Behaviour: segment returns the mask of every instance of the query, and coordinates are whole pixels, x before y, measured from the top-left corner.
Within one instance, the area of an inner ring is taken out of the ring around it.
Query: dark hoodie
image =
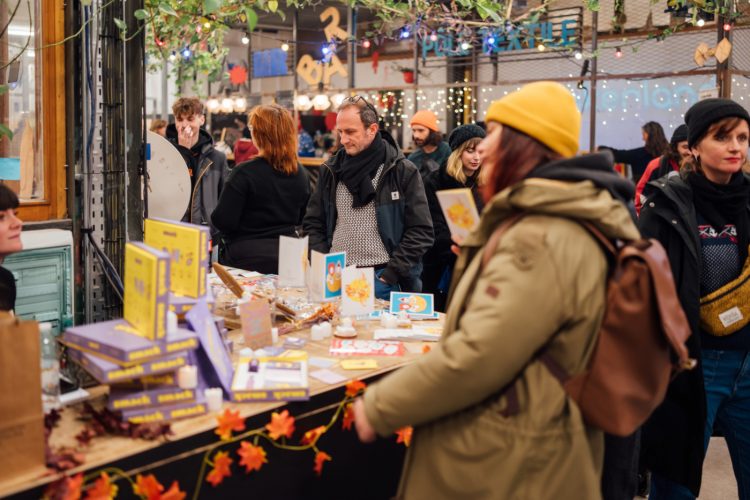
[[[382,140],[386,146],[385,167],[376,190],[375,203],[379,234],[390,258],[382,277],[389,284],[399,283],[404,291],[421,291],[421,280],[422,258],[433,242],[433,233],[431,219],[422,181],[417,168],[406,159],[389,133],[381,130]],[[303,222],[304,231],[309,237],[309,249],[326,253],[330,250],[337,219],[336,200],[336,187],[339,181],[335,173],[346,156],[343,148],[321,165],[318,183],[310,199]]]
[[[178,144],[178,138],[175,124],[169,124],[166,130],[166,137],[178,150],[185,161],[191,176],[192,191],[190,203],[182,220],[191,223],[210,226],[213,241],[217,241],[218,231],[211,223],[210,215],[216,207],[228,170],[226,158],[224,154],[214,149],[212,137],[204,130],[199,128],[199,139],[192,148],[188,149]]]

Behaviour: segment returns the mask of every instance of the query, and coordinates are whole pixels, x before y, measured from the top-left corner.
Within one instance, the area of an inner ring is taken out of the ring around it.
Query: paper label
[[[725,328],[730,326],[744,319],[739,307],[735,306],[728,310],[718,315],[722,324]]]
[[[350,370],[356,370],[377,369],[378,365],[376,360],[364,359],[352,359],[348,360],[342,360],[340,364],[343,369]]]

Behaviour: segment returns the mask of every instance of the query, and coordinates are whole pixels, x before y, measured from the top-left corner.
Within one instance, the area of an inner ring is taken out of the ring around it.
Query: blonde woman
[[[458,126],[449,136],[449,142],[452,152],[445,163],[437,170],[429,173],[425,178],[425,188],[435,233],[435,243],[424,257],[423,292],[434,294],[436,308],[441,311],[445,311],[447,290],[450,280],[451,271],[455,262],[455,256],[450,249],[452,243],[450,233],[436,196],[436,191],[460,188],[471,188],[477,207],[481,212],[482,204],[478,188],[482,181],[481,159],[476,147],[485,136],[485,130],[474,124]]]

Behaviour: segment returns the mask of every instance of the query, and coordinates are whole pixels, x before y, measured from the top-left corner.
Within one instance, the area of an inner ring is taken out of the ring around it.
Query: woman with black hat
[[[450,135],[448,140],[452,153],[439,169],[429,173],[425,178],[425,190],[432,219],[435,241],[432,247],[423,258],[423,292],[434,294],[435,308],[440,311],[445,311],[448,286],[450,282],[450,276],[456,257],[451,251],[451,235],[437,198],[436,191],[461,188],[470,188],[479,212],[483,205],[478,189],[482,181],[481,158],[476,148],[485,136],[485,131],[477,125],[467,124],[455,128]]]
[[[685,115],[691,157],[680,176],[670,176],[666,182],[651,183],[657,189],[641,209],[640,224],[644,236],[657,238],[667,250],[681,304],[691,325],[693,334],[688,341],[690,356],[700,360],[699,369],[680,374],[670,385],[665,401],[654,413],[642,430],[642,458],[652,473],[651,500],[694,498],[699,494],[705,452],[715,427],[723,431],[730,453],[741,499],[750,499],[750,326],[750,267],[748,257],[750,238],[750,182],[741,170],[747,156],[750,133],[750,116],[742,106],[728,99],[707,99],[694,104]]]
[[[665,176],[679,172],[682,161],[691,156],[690,149],[687,142],[688,132],[687,126],[683,124],[676,128],[671,138],[670,143],[669,151],[660,157],[653,160],[648,164],[644,173],[641,177],[637,184],[635,199],[634,199],[636,211],[638,214],[645,200],[653,193],[653,188],[647,184],[653,180],[659,179]]]

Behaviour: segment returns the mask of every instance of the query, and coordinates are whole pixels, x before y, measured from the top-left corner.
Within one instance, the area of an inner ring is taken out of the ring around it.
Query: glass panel
[[[0,96],[0,123],[8,127],[13,133],[12,141],[5,137],[0,140],[0,181],[8,184],[17,192],[22,202],[42,201],[45,197],[41,117],[41,53],[35,50],[41,41],[41,24],[38,14],[38,2],[27,0],[0,0],[0,29],[4,32],[0,40],[0,84],[6,85],[8,90]]]

